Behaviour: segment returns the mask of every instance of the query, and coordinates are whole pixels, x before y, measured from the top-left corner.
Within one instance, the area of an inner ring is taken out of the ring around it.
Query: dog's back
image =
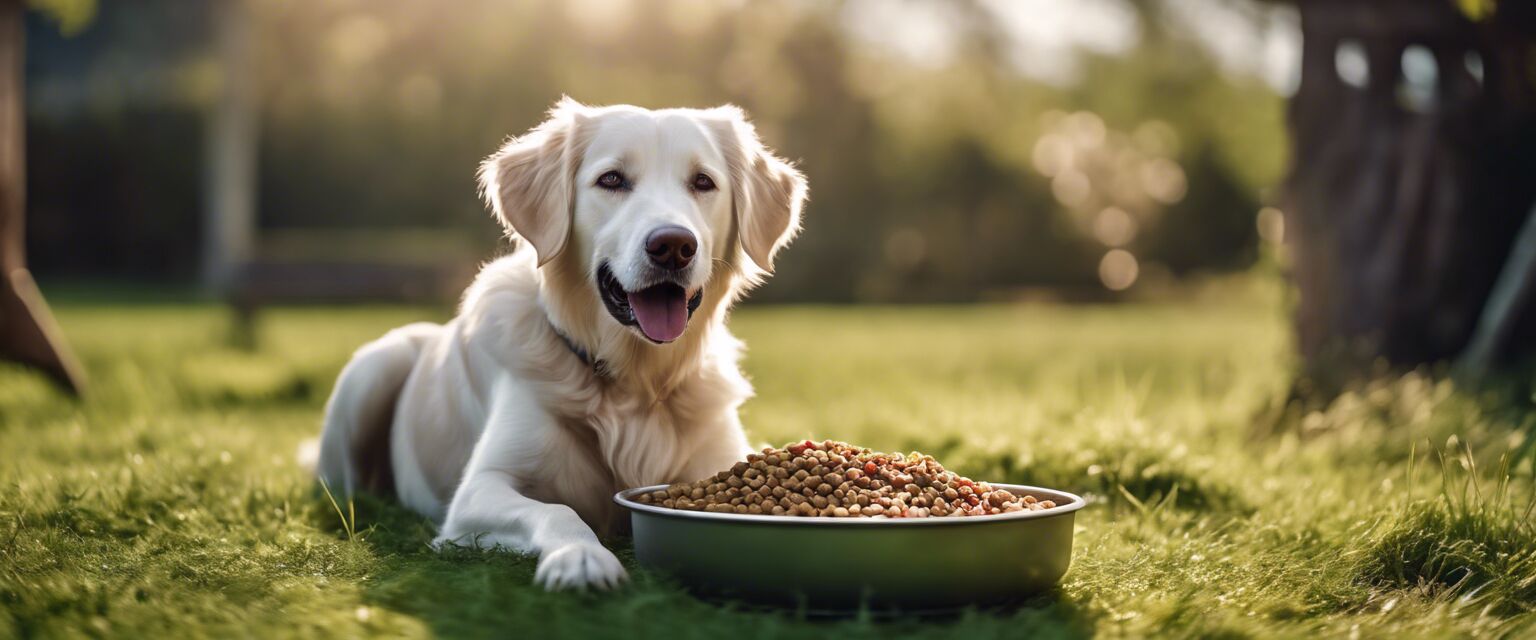
[[[393,330],[359,349],[343,370],[326,407],[324,425],[319,444],[317,475],[329,490],[348,497],[358,490],[393,496],[394,486],[390,450],[390,431],[398,398],[426,343],[442,331],[442,326],[431,323],[416,323]]]

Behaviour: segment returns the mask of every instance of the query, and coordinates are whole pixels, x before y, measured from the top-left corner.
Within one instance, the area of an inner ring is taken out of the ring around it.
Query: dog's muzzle
[[[633,292],[626,290],[613,274],[605,262],[600,266],[597,276],[597,286],[604,304],[611,316],[623,325],[636,328],[648,339],[657,344],[672,342],[682,335],[692,314],[702,302],[703,288],[689,297],[684,287],[676,282],[661,282]]]

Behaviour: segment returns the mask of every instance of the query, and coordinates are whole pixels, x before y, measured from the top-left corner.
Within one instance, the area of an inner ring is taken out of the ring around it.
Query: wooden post
[[[70,392],[78,395],[84,390],[84,378],[80,368],[66,347],[45,303],[25,265],[24,217],[25,213],[25,181],[23,67],[24,48],[22,19],[25,7],[23,0],[0,0],[0,357],[38,368]]]
[[[204,185],[204,234],[202,252],[202,278],[205,289],[216,296],[227,297],[241,267],[251,260],[254,250],[256,196],[257,122],[255,109],[254,42],[249,11],[244,0],[224,0],[217,3],[215,11],[216,52],[220,77],[219,92],[209,113],[205,137],[206,171]]]

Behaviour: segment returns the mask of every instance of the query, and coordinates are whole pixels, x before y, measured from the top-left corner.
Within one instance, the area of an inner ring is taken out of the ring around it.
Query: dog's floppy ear
[[[574,201],[574,174],[580,162],[580,127],[586,107],[569,98],[563,98],[549,112],[547,120],[524,135],[510,139],[495,153],[481,163],[478,174],[482,195],[508,231],[527,240],[535,250],[539,266],[544,265],[564,250],[570,231]]]
[[[765,147],[740,109],[733,106],[724,106],[712,110],[712,125],[727,161],[731,175],[736,222],[741,245],[748,256],[763,271],[772,273],[774,255],[787,244],[799,230],[802,207],[807,195],[806,180],[798,170]]]

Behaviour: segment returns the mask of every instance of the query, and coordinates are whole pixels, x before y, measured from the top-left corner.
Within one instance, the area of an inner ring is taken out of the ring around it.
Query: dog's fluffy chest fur
[[[530,474],[521,477],[528,486],[529,494],[572,506],[599,532],[612,531],[620,514],[609,498],[615,492],[627,488],[691,480],[697,466],[694,462],[705,440],[721,438],[718,407],[708,407],[689,401],[704,389],[681,388],[670,397],[651,400],[647,394],[609,386],[588,402],[590,412],[562,417],[559,423],[581,454],[579,460],[567,455],[541,459]],[[553,477],[569,478],[557,485],[541,481]],[[720,460],[721,469],[731,460]],[[578,476],[590,478],[590,482],[581,481]]]
[[[424,370],[407,385],[396,421],[398,432],[413,434],[404,444],[418,458],[404,465],[421,469],[421,474],[401,473],[399,493],[403,501],[440,512],[461,482],[460,477],[479,441],[498,429],[493,451],[473,455],[494,455],[503,460],[517,490],[533,499],[571,506],[594,530],[610,532],[618,516],[610,497],[618,489],[695,479],[729,465],[748,449],[735,412],[752,391],[736,365],[739,345],[717,318],[706,318],[694,355],[648,370],[648,364],[609,350],[598,354],[621,359],[601,367],[581,358],[557,332],[538,297],[538,278],[531,265],[515,254],[487,266],[468,291],[460,313],[418,363]],[[479,410],[448,414],[440,407],[469,405]],[[496,403],[534,403],[536,407],[497,408]],[[468,395],[473,402],[442,402],[444,398]],[[499,425],[496,415],[520,416],[518,420]]]

